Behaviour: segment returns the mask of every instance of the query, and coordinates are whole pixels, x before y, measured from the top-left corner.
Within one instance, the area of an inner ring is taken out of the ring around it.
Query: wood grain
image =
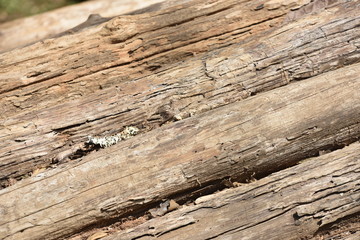
[[[254,9],[261,1],[243,1],[238,4],[228,1],[216,1],[216,7],[206,8],[209,3],[201,1],[186,8],[174,8],[144,15],[121,17],[110,23],[98,33],[84,33],[54,40],[48,45],[40,44],[0,56],[7,65],[3,65],[0,77],[3,83],[0,104],[2,109],[0,135],[0,175],[2,179],[18,178],[36,169],[49,166],[54,159],[77,151],[90,135],[110,135],[120,132],[125,126],[136,125],[145,133],[167,122],[173,122],[178,116],[182,119],[244,99],[256,94],[316,75],[359,62],[359,8],[356,2],[329,5],[324,13],[314,11],[304,15],[285,15],[293,6],[286,6],[273,10],[265,8],[255,11],[258,15],[254,15]],[[202,24],[206,22],[213,23],[217,18],[230,19],[217,23],[225,25],[230,29]],[[120,37],[129,38],[125,43],[111,44],[106,41]],[[192,9],[201,7],[206,10],[196,12],[197,20],[193,22],[187,13],[195,14]],[[268,26],[285,19],[291,22],[275,29]],[[242,18],[225,18],[229,13],[241,11]],[[135,28],[127,28],[123,32],[120,27],[122,20]],[[172,22],[168,24],[161,20],[165,13]],[[111,35],[98,38],[104,31]],[[133,31],[139,31],[139,35],[131,37]],[[175,23],[177,27],[165,27]],[[192,37],[184,36],[187,31]],[[218,49],[226,44],[231,46]],[[90,49],[91,42],[96,44]],[[184,21],[185,14],[189,22]],[[294,23],[289,20],[297,18]],[[206,29],[200,30],[199,25]],[[110,59],[108,54],[115,56]]]
[[[273,238],[281,239],[310,238],[318,230],[338,220],[359,212],[359,163],[358,141],[360,136],[360,28],[360,1],[333,0],[299,1],[277,0],[205,0],[169,2],[125,16],[121,16],[75,33],[47,40],[0,55],[0,184],[12,185],[0,191],[0,238],[8,240],[23,239],[56,239],[68,237],[90,227],[102,225],[133,214],[146,212],[166,199],[192,199],[201,194],[218,189],[223,182],[236,181],[243,182],[289,168],[259,181],[198,200],[196,204],[152,220],[134,229],[119,233],[118,238],[151,238],[176,239],[194,233],[194,229],[203,229],[198,238],[212,239]],[[120,133],[126,126],[136,126],[141,130],[139,135],[105,149],[87,146],[88,136],[108,136]],[[310,160],[306,159],[350,145],[349,147]],[[281,230],[274,232],[274,226],[281,226]]]
[[[356,64],[258,95],[240,102],[234,103],[179,122],[169,124],[145,134],[136,136],[124,142],[88,155],[80,162],[26,179],[0,192],[1,211],[0,226],[0,239],[54,239],[77,232],[86,226],[125,215],[131,212],[149,207],[172,195],[205,187],[215,180],[224,179],[244,180],[252,175],[259,176],[290,166],[307,157],[317,155],[320,150],[329,149],[357,140],[360,133],[360,93],[353,90],[360,88],[358,71],[360,64]]]
[[[285,239],[292,240],[309,238],[325,225],[336,221],[348,215],[360,212],[360,187],[360,143],[355,143],[348,147],[316,158],[310,159],[298,166],[284,170],[251,184],[246,184],[236,188],[227,190],[197,199],[193,206],[184,206],[180,209],[161,217],[152,219],[138,226],[104,238],[104,240],[127,239],[158,239],[162,240],[189,239],[199,240],[204,239],[246,239],[250,240]],[[347,238],[340,239],[358,239],[360,229],[353,229]]]

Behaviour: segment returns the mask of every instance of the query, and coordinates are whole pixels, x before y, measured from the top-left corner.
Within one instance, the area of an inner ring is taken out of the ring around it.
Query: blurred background
[[[76,3],[87,1],[88,0],[0,0],[0,23],[6,22],[14,19],[28,16],[44,12],[57,8]]]

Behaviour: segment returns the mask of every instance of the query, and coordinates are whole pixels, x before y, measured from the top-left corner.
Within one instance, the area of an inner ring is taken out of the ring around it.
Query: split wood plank
[[[243,180],[255,173],[255,177],[288,167],[307,157],[316,155],[320,150],[329,149],[357,140],[360,133],[360,93],[355,89],[360,89],[360,83],[358,71],[360,64],[355,64],[331,72],[264,93],[252,98],[225,106],[185,120],[167,125],[84,157],[83,161],[29,178],[0,191],[0,238],[7,240],[14,239],[54,239],[75,233],[87,226],[118,217],[125,216],[131,212],[143,209],[175,194],[206,186],[215,180],[231,178],[235,180]]]

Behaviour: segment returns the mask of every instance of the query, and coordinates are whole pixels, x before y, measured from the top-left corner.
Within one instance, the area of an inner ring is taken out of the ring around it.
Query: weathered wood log
[[[307,239],[311,237],[321,228],[346,216],[356,213],[360,213],[360,143],[355,143],[348,147],[313,159],[308,160],[300,165],[284,170],[251,184],[242,185],[236,188],[225,190],[215,194],[199,198],[195,201],[195,205],[185,206],[178,210],[161,217],[152,219],[136,227],[105,238],[103,240],[130,239],[158,239],[162,240],[189,239],[246,239],[250,240],[285,239]],[[357,233],[351,234],[352,239],[360,234],[360,227]]]
[[[2,108],[0,136],[0,178],[19,177],[39,167],[46,167],[53,162],[83,157],[51,171],[34,175],[0,192],[0,239],[54,239],[75,233],[91,225],[147,210],[167,198],[176,197],[180,199],[191,198],[229,178],[240,181],[253,177],[259,177],[292,165],[323,150],[333,150],[358,140],[360,133],[359,117],[360,113],[359,74],[359,1],[289,1],[279,0],[265,1],[196,1],[156,12],[116,18],[109,22],[73,35],[45,41],[26,48],[0,55],[1,72],[0,101]],[[83,149],[89,135],[112,136],[131,124],[141,128],[141,134],[127,141],[97,152]],[[359,202],[341,208],[336,205],[321,217],[330,222],[358,211]],[[299,229],[289,225],[282,234],[309,227],[309,231],[297,236],[309,236],[320,226],[305,214],[298,219],[304,220]],[[357,198],[356,192],[346,191],[347,196]],[[306,209],[318,210],[319,202]],[[262,92],[289,84],[291,85],[269,92]],[[318,75],[319,76],[297,83],[292,82]],[[260,219],[253,229],[263,226]],[[311,189],[314,193],[331,190]],[[237,102],[257,93],[262,94]],[[288,181],[297,181],[291,175]],[[177,234],[176,230],[164,235]],[[219,234],[214,227],[213,236]],[[346,175],[356,181],[356,177]]]
[[[1,228],[0,237],[4,239],[54,239],[77,232],[86,226],[142,210],[176,194],[209,186],[215,181],[230,177],[235,180],[243,180],[254,174],[260,176],[294,164],[307,157],[317,155],[320,150],[333,149],[357,139],[360,134],[359,114],[360,110],[360,98],[359,63],[317,76],[316,77],[282,87],[236,103],[231,104],[197,116],[159,128],[84,157],[81,162],[76,162],[62,169],[56,169],[22,181],[0,192],[1,212],[0,224]]]
[[[292,16],[285,14],[296,6],[290,4],[277,8],[267,2],[261,10],[253,11],[265,1],[245,1],[235,4],[231,1],[221,1],[206,9],[207,2],[186,5],[184,9],[177,8],[139,16],[125,16],[114,20],[98,33],[84,33],[51,41],[50,46],[39,44],[0,56],[1,60],[9,64],[3,66],[0,77],[5,84],[0,87],[2,91],[0,102],[2,106],[0,154],[0,178],[5,179],[11,177],[17,178],[37,168],[49,166],[53,160],[65,155],[76,154],[89,135],[114,134],[120,131],[126,126],[137,125],[145,132],[166,122],[196,114],[246,98],[251,95],[344,66],[359,61],[359,6],[354,2],[330,5],[320,14],[301,16],[292,12],[298,20],[262,34],[269,26]],[[121,47],[108,43],[108,39],[123,38],[125,42]],[[203,22],[215,22],[219,19],[229,19],[218,23],[228,26],[223,29]],[[126,22],[135,28],[113,29],[122,22]],[[114,31],[110,36],[98,38],[111,27]],[[224,18],[233,12],[240,14],[241,18]],[[240,41],[239,45],[233,44],[220,51],[215,48]],[[172,22],[164,24],[165,12]],[[206,10],[193,12],[192,8],[201,8]],[[198,21],[190,21],[196,14]],[[191,39],[183,34],[191,32]],[[33,59],[33,54],[44,56]],[[178,24],[174,29],[166,27]],[[27,65],[36,66],[29,70]],[[249,31],[257,37],[250,37]],[[98,47],[91,49],[91,43]],[[210,53],[200,53],[213,49]],[[18,60],[13,54],[20,55]],[[179,65],[179,58],[184,60]],[[133,36],[135,30],[139,35]]]
[[[153,4],[159,3],[164,0],[95,0],[79,4],[69,6],[34,16],[7,22],[0,25],[0,53],[4,52],[33,43],[34,42],[53,36],[76,26],[87,20],[90,14],[99,14],[104,17],[111,17],[119,15],[143,8]]]

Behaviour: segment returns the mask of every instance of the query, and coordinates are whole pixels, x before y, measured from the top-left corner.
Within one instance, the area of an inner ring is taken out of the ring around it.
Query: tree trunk
[[[294,239],[310,237],[329,224],[359,212],[359,151],[360,121],[360,88],[359,1],[338,1],[236,0],[169,2],[158,7],[159,11],[145,10],[140,14],[121,16],[78,32],[66,32],[60,36],[0,55],[0,101],[2,112],[0,119],[0,177],[3,188],[0,192],[0,239],[56,239],[71,235],[95,226],[104,226],[131,215],[144,214],[167,199],[172,199],[181,204],[238,182],[247,182],[280,171],[259,181],[211,195],[208,200],[198,200],[194,206],[189,205],[108,239],[132,239],[144,236],[171,239],[249,238]],[[130,128],[139,129],[138,136],[118,137]],[[351,146],[320,157],[301,161],[350,144]],[[104,150],[99,141],[120,142]],[[276,226],[284,226],[280,231],[269,231]],[[241,216],[245,208],[246,218]]]

